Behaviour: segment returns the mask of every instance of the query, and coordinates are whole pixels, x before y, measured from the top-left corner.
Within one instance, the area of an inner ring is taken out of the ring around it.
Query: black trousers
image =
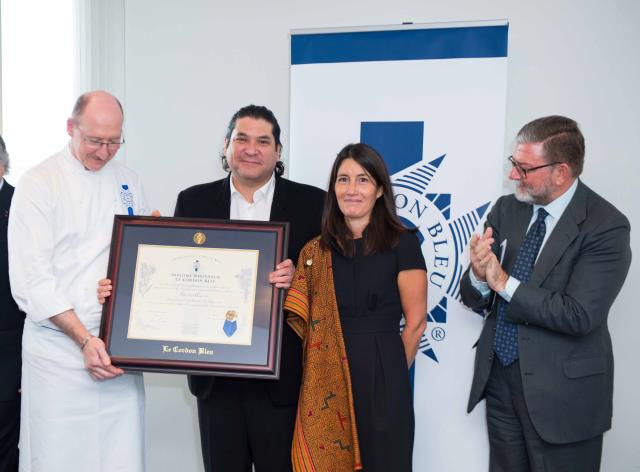
[[[0,402],[0,472],[18,472],[18,446],[20,423],[20,399],[19,397],[14,400]]]
[[[241,379],[217,378],[211,396],[205,399],[198,399],[198,412],[203,459],[206,472],[251,472],[253,463],[256,472],[288,472],[292,470],[291,459],[291,450],[296,410],[296,405],[278,406],[273,404],[269,395],[267,383]]]
[[[506,367],[502,366],[498,360],[494,359],[490,376],[485,390],[488,430],[490,445],[490,472],[597,472],[600,468],[602,445],[602,434],[588,440],[566,444],[552,444],[544,441],[537,433],[530,419],[523,394],[520,370],[518,361]]]

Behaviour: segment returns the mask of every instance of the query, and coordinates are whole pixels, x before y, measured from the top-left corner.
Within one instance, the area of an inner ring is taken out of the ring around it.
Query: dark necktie
[[[519,250],[511,275],[522,283],[527,283],[531,276],[536,259],[546,232],[545,218],[548,214],[543,208],[539,208],[536,220],[530,228],[525,237]],[[498,297],[498,305],[496,331],[493,344],[493,348],[503,366],[507,366],[514,362],[518,357],[518,328],[516,324],[506,320],[506,311],[508,304],[503,298]]]

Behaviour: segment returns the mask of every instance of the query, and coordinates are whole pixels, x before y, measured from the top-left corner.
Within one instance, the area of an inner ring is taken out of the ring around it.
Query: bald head
[[[119,148],[119,144],[113,145],[109,143],[120,143],[122,135],[123,111],[120,102],[112,95],[104,91],[93,91],[81,95],[75,103],[71,117],[67,121],[67,132],[72,139],[70,148],[72,153],[84,166],[87,170],[98,171],[112,159]]]
[[[114,96],[102,90],[98,90],[85,93],[79,96],[74,105],[71,117],[73,119],[77,122],[82,116],[90,104],[99,107],[117,107],[122,117],[123,115],[123,109],[119,100]]]
[[[118,99],[109,93],[102,90],[94,90],[96,91],[84,93],[78,97],[71,113],[71,118],[77,125],[86,112],[93,113],[97,112],[108,113],[114,116],[120,115],[120,120],[124,120],[124,113],[122,105]]]

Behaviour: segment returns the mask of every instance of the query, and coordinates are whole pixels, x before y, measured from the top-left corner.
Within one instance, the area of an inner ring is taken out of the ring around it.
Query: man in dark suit
[[[274,114],[265,107],[249,105],[236,112],[230,121],[224,142],[223,168],[231,173],[224,179],[188,188],[179,194],[174,216],[277,221],[288,221],[290,225],[288,259],[277,265],[275,271],[270,274],[270,282],[283,289],[289,287],[299,252],[305,243],[319,234],[325,192],[314,187],[293,182],[281,177],[285,167],[279,159],[282,146],[280,140],[280,128]],[[257,472],[291,471],[291,448],[301,377],[301,342],[285,322],[282,343],[280,379],[276,381],[197,376],[189,376],[189,387],[197,399],[202,451],[206,471],[250,472],[253,463]]]
[[[18,308],[11,294],[8,272],[7,229],[9,210],[14,189],[3,177],[9,168],[9,157],[3,140],[0,135],[0,472],[18,471],[18,445],[20,422],[20,397],[21,341],[25,315]]]
[[[470,265],[461,282],[462,301],[471,308],[488,312],[477,346],[474,375],[468,407],[469,412],[484,397],[486,401],[491,471],[565,471],[586,472],[599,470],[603,432],[611,428],[613,379],[613,355],[607,319],[610,308],[623,284],[631,261],[629,222],[623,214],[579,180],[584,160],[584,139],[575,121],[561,116],[549,116],[532,121],[519,130],[515,153],[509,158],[513,167],[508,177],[516,182],[515,195],[501,196],[488,215],[484,235],[474,236],[470,244]]]

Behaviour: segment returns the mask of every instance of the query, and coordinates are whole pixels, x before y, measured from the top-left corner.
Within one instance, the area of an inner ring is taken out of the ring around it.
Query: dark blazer
[[[541,437],[549,443],[562,444],[580,441],[596,436],[611,428],[613,380],[613,354],[607,319],[610,308],[623,284],[631,261],[629,220],[612,205],[579,181],[576,192],[541,251],[529,282],[520,284],[508,305],[506,318],[518,325],[519,358],[524,396],[533,425]],[[517,201],[513,195],[500,197],[489,214],[486,225],[493,227],[495,241],[494,252],[499,255],[501,244],[506,244],[502,265],[507,274],[512,271],[518,251],[532,216],[532,205]],[[461,281],[461,294],[463,302],[472,309],[488,309],[489,313],[477,344],[474,375],[468,406],[468,412],[483,398],[493,359],[493,344],[497,307],[494,294],[484,299],[471,284],[468,267]]]
[[[297,183],[277,176],[270,217],[270,221],[286,221],[290,223],[288,256],[296,265],[299,252],[306,242],[319,235],[322,213],[324,206],[325,192],[312,186]],[[174,216],[225,219],[230,219],[230,176],[221,180],[192,187],[180,192],[177,201]],[[277,405],[291,405],[297,403],[302,371],[301,342],[292,330],[284,323],[282,344],[280,377],[279,381],[257,380],[253,382],[269,382],[269,391],[272,401]],[[189,376],[189,385],[191,392],[199,398],[205,399],[211,394],[216,377],[206,376]]]
[[[21,361],[21,342],[25,315],[19,310],[11,294],[8,271],[7,228],[10,206],[14,188],[5,181],[0,191],[0,401],[7,401],[16,399],[20,383]]]

